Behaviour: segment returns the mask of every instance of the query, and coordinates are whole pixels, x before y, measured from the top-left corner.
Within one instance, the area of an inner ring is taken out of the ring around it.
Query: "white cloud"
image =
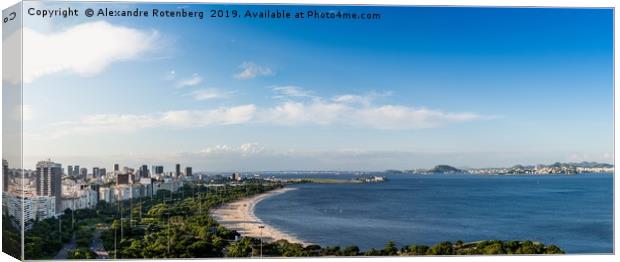
[[[335,103],[314,102],[310,103],[297,102],[287,101],[275,107],[267,109],[262,115],[263,119],[260,120],[262,121],[275,124],[284,125],[313,124],[325,125],[337,123],[339,119],[351,109],[344,105]]]
[[[228,97],[234,93],[233,91],[224,91],[214,88],[209,88],[205,89],[202,89],[196,90],[186,95],[192,96],[195,100],[201,101],[204,100],[208,100],[222,98]]]
[[[170,111],[164,113],[160,120],[167,125],[181,127],[189,127],[217,125],[226,125],[246,123],[253,119],[256,109],[254,105],[250,104],[248,105],[244,105],[232,107],[226,107],[210,110],[192,111],[188,110]]]
[[[29,28],[24,28],[23,33],[24,45],[23,60],[23,77],[25,83],[30,83],[43,76],[58,73],[70,73],[82,76],[90,76],[100,73],[113,63],[120,61],[134,60],[143,57],[146,52],[151,51],[155,48],[155,44],[160,38],[158,31],[142,31],[137,29],[121,26],[116,26],[104,21],[82,23],[60,32],[42,33]]]
[[[268,123],[283,125],[335,125],[359,127],[364,128],[397,130],[430,128],[442,126],[454,123],[471,121],[491,118],[471,113],[447,113],[442,111],[411,107],[394,105],[374,106],[370,105],[358,106],[346,103],[332,102],[326,102],[322,100],[315,100],[311,102],[299,102],[287,101],[275,107],[266,110],[259,114],[260,121]]]
[[[155,114],[146,114],[142,115],[132,114],[101,114],[86,116],[78,121],[63,122],[54,124],[51,134],[51,138],[57,138],[68,135],[86,135],[112,133],[130,133],[149,128],[184,128],[199,127],[219,125],[228,125],[245,123],[253,119],[256,109],[254,105],[250,104],[233,107],[225,107],[209,110],[183,110],[171,111]]]
[[[243,79],[241,80],[256,78],[254,77],[261,76],[267,76],[272,75],[274,74],[272,70],[270,68],[258,65],[253,62],[245,61],[238,67],[243,70],[233,76],[237,79]]]
[[[301,97],[313,97],[312,92],[297,86],[287,85],[289,86],[276,86],[271,88],[274,93],[276,93],[277,94],[273,97],[276,98],[280,98]]]
[[[476,114],[464,112],[465,113],[446,113],[441,111],[422,108],[417,108],[402,106],[387,105],[387,106],[372,107],[355,110],[352,116],[354,121],[359,125],[379,129],[417,129],[438,127],[454,123],[464,122],[483,119],[490,117],[484,117]]]
[[[202,84],[203,79],[199,74],[195,73],[190,77],[189,78],[179,79],[181,80],[177,81],[176,86],[177,88],[181,88],[189,86],[195,86],[200,84],[201,82]]]
[[[373,94],[363,96],[346,94],[327,100],[317,96],[311,96],[311,92],[292,86],[273,88],[278,92],[293,97],[302,97],[309,96],[313,98],[300,101],[287,100],[272,106],[258,107],[252,104],[206,110],[179,110],[160,113],[139,115],[133,114],[102,114],[87,116],[77,121],[56,124],[51,133],[56,137],[72,134],[85,134],[115,132],[134,132],[143,129],[163,127],[174,128],[184,128],[201,127],[217,125],[256,124],[262,124],[280,126],[328,126],[383,130],[409,130],[433,128],[459,123],[491,119],[496,117],[466,112],[449,112],[421,107],[415,107],[399,105],[375,105],[371,103]],[[226,96],[232,93],[213,89],[201,89],[188,94],[198,100],[208,100]]]
[[[210,147],[200,150],[201,154],[213,155],[234,154],[238,154],[242,156],[254,155],[264,153],[266,148],[257,143],[246,143],[239,146],[222,145],[218,145]]]
[[[389,96],[393,93],[389,92],[378,93],[376,92],[371,92],[363,95],[358,95],[348,94],[336,96],[332,98],[332,101],[337,103],[354,104],[359,104],[367,106],[369,106],[375,98]]]
[[[352,95],[348,94],[349,95],[344,95],[338,96],[333,98],[332,101],[339,103],[357,103],[364,104],[366,105],[370,103],[370,99],[368,97],[356,95]]]

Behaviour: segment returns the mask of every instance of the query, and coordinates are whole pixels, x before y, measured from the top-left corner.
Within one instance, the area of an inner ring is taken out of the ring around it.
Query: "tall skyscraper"
[[[61,164],[52,162],[50,159],[46,161],[41,161],[37,163],[35,177],[36,175],[36,192],[38,196],[54,196],[55,198],[56,211],[57,213],[61,212],[62,204],[61,194],[62,168]]]
[[[79,176],[77,177],[86,178],[88,170],[86,169],[88,168],[81,168],[79,174]]]
[[[147,165],[142,165],[140,169],[140,177],[149,177],[149,171]]]
[[[71,175],[76,177],[79,176],[80,171],[80,167],[79,165],[75,165],[73,169],[73,173]]]
[[[107,173],[106,172],[106,168],[100,168],[99,171],[99,177],[105,177]]]
[[[68,176],[72,176],[73,174],[73,167],[72,165],[68,165],[67,170],[67,174]]]
[[[164,169],[163,166],[158,165],[154,165],[151,172],[156,175],[160,175],[164,173]]]
[[[92,172],[92,177],[94,178],[98,178],[100,176],[99,172],[99,168],[97,167],[93,167]]]
[[[114,172],[118,172],[119,170],[119,164],[114,164]]]
[[[185,170],[185,175],[188,176],[192,176],[192,167],[186,167]]]
[[[181,168],[180,164],[177,163],[176,165],[175,174],[176,177],[179,177],[181,172]]]

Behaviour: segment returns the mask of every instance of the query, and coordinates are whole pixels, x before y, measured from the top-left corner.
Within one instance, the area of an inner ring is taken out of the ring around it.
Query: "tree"
[[[130,246],[122,250],[121,254],[122,258],[143,258],[142,252],[144,248],[141,241],[139,240],[132,240]]]
[[[226,255],[230,257],[248,257],[252,255],[252,243],[250,239],[245,237],[241,239],[237,241],[236,241],[228,246]]]
[[[398,249],[396,246],[394,241],[389,241],[386,245],[384,249],[383,250],[383,255],[390,256],[397,255],[398,251]]]
[[[429,249],[429,247],[424,245],[416,245],[414,244],[407,247],[406,251],[408,255],[426,255]]]
[[[40,237],[36,237],[32,236],[33,237],[29,237],[27,241],[25,241],[24,253],[26,254],[26,259],[38,258],[42,257],[46,254],[43,252],[42,246],[44,241]]]
[[[462,247],[464,243],[462,240],[457,240],[455,243],[455,247],[458,248]]]
[[[340,247],[338,246],[329,246],[321,250],[321,255],[324,256],[336,256],[340,255]]]
[[[168,206],[165,204],[158,204],[154,206],[147,212],[148,217],[149,216],[156,217],[161,217],[165,214],[169,212]]]
[[[537,254],[536,246],[535,246],[533,242],[529,241],[525,241],[521,242],[521,247],[517,249],[517,254]]]
[[[193,243],[188,247],[189,257],[194,258],[220,257],[222,253],[216,249],[216,247],[211,243],[207,241],[201,240],[200,240]]]
[[[491,243],[483,247],[482,252],[484,254],[492,255],[501,254],[506,254],[506,253],[503,248],[501,242],[497,242],[495,243]]]
[[[278,246],[281,251],[281,255],[285,257],[295,257],[306,256],[304,249],[302,245],[298,243],[290,243],[286,240],[278,240],[280,241],[276,241],[276,242]]]
[[[446,241],[435,245],[436,246],[431,247],[431,248],[428,252],[429,255],[453,255],[453,247],[451,242]]]
[[[365,252],[364,255],[367,256],[381,256],[382,254],[383,253],[379,250],[372,248],[371,249]]]
[[[558,247],[554,245],[550,245],[546,247],[546,254],[564,254],[565,252]]]
[[[342,255],[347,256],[358,256],[360,251],[359,247],[354,245],[355,246],[349,246],[344,248],[342,252]]]

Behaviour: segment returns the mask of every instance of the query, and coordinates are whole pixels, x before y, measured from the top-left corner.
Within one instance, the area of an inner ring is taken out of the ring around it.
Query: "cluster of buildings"
[[[614,173],[614,166],[602,164],[595,166],[581,166],[574,164],[565,164],[555,163],[557,164],[549,165],[523,166],[518,165],[513,167],[505,168],[491,168],[469,169],[468,172],[474,174],[489,174],[493,175],[512,174],[546,175],[555,174],[586,174],[609,173]]]
[[[104,167],[94,167],[90,170],[78,165],[68,165],[66,170],[58,163],[48,160],[37,162],[35,170],[17,169],[11,169],[7,161],[3,160],[3,198],[2,205],[3,213],[15,217],[20,223],[23,221],[26,229],[30,228],[31,222],[59,215],[68,209],[73,210],[87,208],[94,208],[100,201],[113,202],[151,196],[162,190],[177,191],[186,182],[194,179],[192,168],[186,166],[183,170],[180,164],[176,164],[174,170],[170,172],[164,172],[164,167],[160,165],[153,166],[149,169],[147,165],[143,165],[136,169],[126,167],[120,168],[120,164],[115,164],[110,172]]]

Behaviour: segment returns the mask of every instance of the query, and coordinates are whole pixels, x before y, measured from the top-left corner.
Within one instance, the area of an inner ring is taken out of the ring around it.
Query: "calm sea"
[[[401,175],[389,176],[389,182],[370,184],[305,184],[292,186],[300,189],[269,198],[259,203],[255,210],[257,217],[279,229],[293,234],[304,240],[322,245],[357,245],[363,250],[371,248],[382,248],[388,240],[393,240],[400,246],[414,243],[430,245],[443,241],[471,241],[491,239],[510,240],[532,240],[559,246],[569,253],[613,253],[613,179],[611,174],[600,175],[550,176],[534,176],[416,175]],[[348,177],[341,175],[333,177]]]

